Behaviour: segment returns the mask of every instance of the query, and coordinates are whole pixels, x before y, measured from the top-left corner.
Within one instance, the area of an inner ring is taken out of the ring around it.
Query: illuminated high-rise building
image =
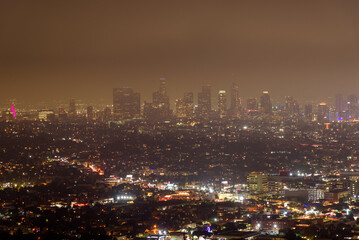
[[[313,106],[310,104],[308,104],[304,106],[304,115],[305,119],[306,119],[310,121],[314,120],[313,119]]]
[[[176,117],[180,118],[185,117],[186,117],[185,112],[185,106],[183,98],[178,98],[180,99],[176,99]]]
[[[336,94],[335,99],[335,109],[337,113],[341,113],[341,112],[345,111],[345,102],[342,94]]]
[[[241,100],[239,94],[239,86],[237,83],[233,83],[231,87],[230,94],[231,94],[230,99],[231,102],[230,103],[229,115],[232,117],[238,117],[241,111]]]
[[[69,116],[71,116],[72,117],[77,115],[76,104],[76,102],[74,98],[72,98],[70,99],[69,110]]]
[[[159,116],[157,116],[161,119],[170,117],[171,114],[169,97],[167,94],[166,84],[166,80],[165,78],[161,78],[160,81],[160,88],[156,91],[153,94],[153,108],[157,109],[157,114],[159,114]]]
[[[184,98],[178,99],[176,101],[176,117],[181,117],[188,118],[193,117],[193,93],[191,92],[189,92],[184,94]]]
[[[258,111],[258,104],[256,99],[254,98],[248,98],[247,101],[247,111]]]
[[[272,114],[272,105],[269,93],[268,91],[263,91],[263,95],[262,93],[260,104],[261,104],[261,112],[265,114]]]
[[[285,109],[287,113],[288,114],[292,115],[295,114],[299,114],[299,105],[297,101],[291,96],[286,96],[285,99],[286,103],[285,105]]]
[[[198,105],[197,110],[198,116],[204,118],[208,118],[210,114],[212,109],[211,104],[211,86],[209,85],[204,85],[206,86],[202,86],[202,91],[198,93]]]
[[[335,120],[341,121],[342,120],[348,120],[349,116],[349,114],[347,110],[347,103],[344,99],[343,95],[341,94],[336,94],[335,99]]]
[[[317,121],[325,121],[329,119],[329,109],[326,103],[325,102],[321,102],[318,106],[317,111]]]
[[[349,117],[352,119],[358,119],[359,115],[359,107],[358,96],[354,94],[352,94],[348,96],[347,106],[348,106]]]
[[[222,90],[221,89],[218,93],[218,110],[219,116],[220,118],[224,118],[226,116],[227,108],[227,102],[226,91]]]
[[[140,94],[135,92],[134,92],[132,88],[114,88],[113,91],[113,108],[114,120],[119,121],[117,120],[132,119],[140,116]]]

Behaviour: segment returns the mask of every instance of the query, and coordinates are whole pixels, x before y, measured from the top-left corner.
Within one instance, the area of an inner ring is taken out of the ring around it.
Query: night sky
[[[141,93],[142,100],[150,100],[151,93],[157,88],[159,79],[164,76],[168,82],[168,90],[172,101],[187,91],[198,92],[203,83],[212,83],[214,95],[220,88],[228,90],[232,82],[237,81],[240,86],[240,92],[244,99],[251,96],[259,97],[262,90],[269,90],[273,97],[291,95],[300,99],[320,99],[340,92],[344,94],[359,93],[359,1],[267,1],[167,1],[27,1],[1,1],[0,6],[0,100],[11,98],[34,103],[54,99],[68,99],[72,97],[86,101],[102,99],[111,104],[113,87],[132,87]]]

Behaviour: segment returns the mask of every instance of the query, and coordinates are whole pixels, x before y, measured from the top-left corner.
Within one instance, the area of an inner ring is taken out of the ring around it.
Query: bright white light
[[[249,128],[247,126],[243,126],[243,130],[247,130]]]

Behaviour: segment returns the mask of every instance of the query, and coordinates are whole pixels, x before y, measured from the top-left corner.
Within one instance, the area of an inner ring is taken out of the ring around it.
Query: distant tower
[[[307,120],[312,121],[313,119],[313,106],[311,104],[307,104],[306,106],[305,104],[304,111],[304,116]]]
[[[161,78],[160,81],[160,86],[158,90],[153,93],[153,107],[156,108],[157,108],[159,116],[157,117],[162,118],[167,118],[171,115],[170,106],[169,96],[167,94],[166,84],[166,80],[165,78]]]
[[[162,96],[163,94],[163,96],[167,94],[166,85],[166,79],[164,78],[160,78],[160,86],[159,91]]]
[[[258,104],[256,99],[254,98],[248,98],[247,101],[247,111],[257,111],[258,109]]]
[[[219,116],[220,118],[224,118],[226,115],[227,108],[227,104],[226,91],[222,90],[221,89],[218,93],[218,108]]]
[[[349,115],[347,111],[347,104],[344,99],[342,94],[336,94],[335,99],[335,106],[336,120],[348,120]]]
[[[209,85],[204,85],[206,86],[202,86],[202,91],[198,93],[198,113],[199,117],[206,118],[209,116],[212,109],[211,106],[211,86]]]
[[[184,97],[176,100],[176,116],[179,117],[183,117],[188,118],[193,117],[193,93],[191,92],[189,92],[184,94]]]
[[[238,117],[241,109],[241,101],[239,95],[239,86],[237,83],[233,83],[231,87],[231,93],[230,91],[231,96],[230,109],[230,115],[233,117]]]
[[[69,115],[72,116],[76,116],[77,114],[76,107],[76,103],[74,98],[72,98],[70,99],[69,110]]]
[[[194,105],[193,107],[194,101],[194,99],[193,92],[188,92],[184,94],[185,111],[187,117],[193,117],[193,111]]]
[[[285,98],[286,102],[285,109],[287,113],[291,115],[295,114],[299,114],[299,106],[297,101],[291,96],[286,96]]]
[[[317,120],[319,121],[323,121],[329,118],[329,109],[326,103],[325,102],[321,102],[318,106],[317,113]]]
[[[345,110],[345,104],[344,99],[342,94],[336,94],[335,98],[335,102],[336,112],[340,114],[341,113]]]
[[[261,112],[265,114],[272,114],[272,105],[269,93],[268,91],[263,91],[263,93],[261,97]]]
[[[357,119],[359,116],[358,117],[359,109],[358,96],[354,94],[351,95],[350,96],[349,94],[347,103],[348,105],[349,117],[352,119]]]
[[[139,93],[135,93],[132,88],[114,88],[113,91],[113,100],[114,116],[114,120],[119,121],[117,120],[130,119],[141,116],[140,115],[140,95]]]

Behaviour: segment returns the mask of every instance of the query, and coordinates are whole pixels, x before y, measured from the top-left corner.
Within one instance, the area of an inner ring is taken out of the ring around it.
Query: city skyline
[[[137,89],[130,87],[116,87],[110,88],[106,95],[106,99],[93,96],[89,99],[80,98],[79,95],[66,98],[64,97],[48,99],[43,99],[38,102],[32,102],[25,99],[10,97],[2,100],[3,107],[14,104],[23,107],[34,106],[46,108],[49,106],[60,106],[62,107],[68,103],[69,99],[75,99],[78,103],[90,105],[99,105],[114,106],[113,97],[113,93],[114,89],[126,89],[135,92],[140,95],[140,106],[142,109],[146,102],[153,102],[153,95],[159,88],[155,86],[163,80],[166,81],[166,91],[171,109],[175,109],[177,101],[182,99],[184,94],[190,93],[194,94],[192,97],[195,105],[202,101],[200,95],[204,88],[209,87],[210,100],[211,98],[209,109],[217,109],[218,99],[215,97],[219,92],[224,91],[229,99],[235,98],[235,103],[245,106],[249,99],[254,99],[260,103],[261,95],[265,92],[270,94],[273,107],[277,105],[284,105],[288,98],[294,98],[300,105],[313,104],[324,102],[337,108],[336,96],[342,96],[342,104],[346,104],[350,99],[351,97],[359,95],[355,93],[343,94],[343,92],[338,91],[333,95],[327,95],[322,97],[312,98],[308,98],[296,97],[296,94],[292,95],[284,93],[276,96],[270,91],[266,89],[257,91],[254,95],[246,95],[241,92],[246,92],[245,89],[241,89],[239,83],[234,81],[227,87],[214,88],[212,84],[207,83],[200,86],[199,89],[183,92],[176,91],[176,97],[169,94],[168,88],[169,84],[166,78],[159,78],[153,86],[153,90],[150,94],[138,91]],[[227,108],[234,108],[229,101]]]
[[[141,93],[137,92],[131,88],[113,88],[113,105],[105,105],[97,103],[95,108],[91,103],[78,103],[74,97],[70,99],[67,111],[62,104],[58,104],[52,109],[45,107],[35,109],[23,107],[19,119],[46,121],[64,121],[68,120],[72,121],[88,119],[88,121],[113,122],[121,123],[124,121],[139,120],[159,122],[174,120],[192,120],[209,121],[218,119],[229,120],[269,119],[273,117],[278,119],[291,118],[298,120],[313,121],[327,124],[337,122],[355,122],[359,120],[359,103],[358,96],[354,94],[343,96],[343,94],[336,94],[332,103],[322,101],[318,103],[305,104],[301,105],[293,96],[285,96],[284,101],[279,104],[275,104],[268,91],[263,91],[259,98],[247,98],[246,101],[241,99],[239,92],[239,87],[237,83],[232,83],[229,93],[222,89],[218,91],[217,97],[213,97],[211,85],[203,85],[201,91],[197,93],[197,105],[192,92],[185,92],[182,98],[176,99],[175,106],[171,106],[167,90],[167,82],[165,78],[160,78],[158,89],[152,93],[152,101],[145,101],[141,102]],[[2,112],[1,118],[6,121],[10,121],[17,120],[15,106],[13,103],[10,108],[5,107]]]

